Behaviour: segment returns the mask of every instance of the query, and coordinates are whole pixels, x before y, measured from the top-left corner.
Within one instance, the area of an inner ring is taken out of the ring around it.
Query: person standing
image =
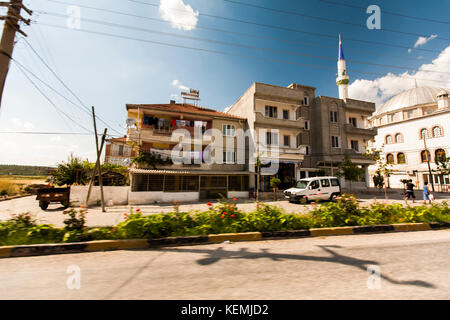
[[[430,193],[428,187],[428,182],[424,182],[423,192],[423,196],[424,204],[426,204],[427,199],[431,205]]]
[[[409,180],[407,184],[407,189],[405,195],[405,200],[413,199],[412,200],[413,204],[414,203],[416,198],[414,192],[414,183],[413,185],[412,180]]]

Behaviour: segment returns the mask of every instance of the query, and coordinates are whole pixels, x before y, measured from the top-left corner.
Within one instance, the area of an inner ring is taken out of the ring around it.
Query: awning
[[[140,169],[136,169],[134,168],[129,170],[130,174],[135,174],[158,175],[220,175],[224,176],[233,175],[249,175],[254,173],[246,171],[222,171],[200,170],[176,170]]]

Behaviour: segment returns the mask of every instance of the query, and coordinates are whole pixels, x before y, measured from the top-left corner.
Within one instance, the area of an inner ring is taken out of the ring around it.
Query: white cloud
[[[15,129],[24,130],[24,129],[29,131],[35,128],[35,126],[31,123],[27,121],[22,121],[21,119],[17,118],[13,118],[11,121],[11,123],[14,127]]]
[[[415,44],[414,43],[414,48],[425,45],[428,42],[438,37],[435,34],[428,37],[424,37],[420,36],[417,40]],[[409,53],[413,51],[413,48],[408,49],[408,51]]]
[[[179,80],[173,80],[171,84],[173,85],[171,86],[174,86],[181,90],[185,90],[186,91],[190,90],[189,88],[181,84]]]
[[[416,48],[425,44],[429,41],[434,39],[438,36],[436,35],[432,35],[429,37],[419,37],[414,46],[414,48]]]
[[[415,79],[419,86],[428,86],[450,88],[450,79],[448,75],[450,72],[450,46],[449,46],[441,52],[437,58],[430,63],[421,65],[417,72],[407,72],[400,74],[387,73],[385,76],[373,80],[357,79],[349,86],[349,97],[351,98],[374,102],[379,106],[391,97],[403,91],[415,87]],[[434,71],[438,72],[428,72],[424,70]]]
[[[185,4],[183,0],[160,0],[159,12],[161,17],[165,20],[171,23],[172,27],[177,29],[189,31],[195,29],[198,22],[198,18],[199,12],[194,10],[189,4]]]

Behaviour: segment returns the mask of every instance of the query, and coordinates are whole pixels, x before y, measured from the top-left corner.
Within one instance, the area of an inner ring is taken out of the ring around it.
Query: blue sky
[[[223,110],[237,100],[254,81],[286,86],[293,82],[316,87],[318,95],[337,96],[338,92],[335,82],[338,47],[338,34],[342,34],[346,60],[351,83],[350,90],[351,97],[380,103],[400,91],[414,86],[414,81],[406,78],[416,76],[419,85],[430,85],[449,88],[450,56],[450,33],[448,24],[411,19],[382,13],[381,28],[420,34],[430,38],[420,41],[418,36],[364,28],[368,15],[365,10],[340,6],[317,0],[292,1],[284,0],[235,0],[252,4],[357,24],[362,26],[331,22],[243,6],[221,0],[138,0],[155,5],[145,5],[127,0],[60,0],[68,3],[105,9],[167,21],[163,22],[115,14],[103,11],[81,8],[81,31],[76,31],[66,28],[67,19],[52,14],[66,15],[68,5],[46,0],[25,1],[29,9],[36,10],[32,18],[38,22],[22,28],[29,36],[27,40],[87,106],[95,105],[97,114],[119,132],[125,133],[124,125],[126,117],[125,103],[168,103],[172,95],[179,95],[183,87],[199,89],[202,106]],[[72,120],[62,115],[34,88],[13,63],[9,73],[0,112],[0,131],[65,132],[86,132],[73,122],[92,127],[92,120],[84,113],[42,86],[49,96]],[[68,158],[70,153],[95,161],[95,142],[93,136],[0,134],[0,163],[40,165],[53,165]],[[382,10],[444,21],[448,21],[447,13],[450,5],[438,0],[422,1],[366,1],[332,0],[365,8],[373,4],[379,5]],[[45,67],[23,40],[19,40],[14,53],[14,58],[65,96],[76,101]],[[215,51],[229,52],[240,56],[216,54],[82,32],[93,31]],[[247,24],[209,17],[206,14],[329,35],[326,37]],[[195,40],[186,37],[196,37],[242,45],[289,51],[295,54],[252,49]],[[91,23],[90,19],[179,35],[177,37]],[[164,15],[162,9],[173,8],[174,4],[183,5],[194,14],[173,10]],[[256,58],[287,61],[321,67],[311,67],[261,60]],[[250,37],[204,29],[211,28],[255,35]],[[380,42],[407,47],[401,48],[372,43]],[[356,63],[356,61],[392,66],[380,66]],[[408,74],[402,74],[407,71],[393,66],[411,68]],[[324,57],[324,59],[302,56],[302,54]],[[369,43],[351,41],[358,38]],[[266,37],[283,39],[277,42]],[[45,24],[52,24],[60,27],[50,27]],[[99,122],[99,132],[104,129]]]

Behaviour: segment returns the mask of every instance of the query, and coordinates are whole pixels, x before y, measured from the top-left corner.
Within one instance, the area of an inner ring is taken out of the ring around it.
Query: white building
[[[435,87],[417,87],[405,91],[391,98],[377,110],[369,120],[370,126],[379,129],[373,146],[377,149],[383,149],[382,156],[386,162],[391,164],[391,167],[394,171],[387,182],[390,188],[403,188],[402,179],[412,179],[416,186],[421,188],[424,182],[433,182],[436,192],[450,185],[449,177],[441,177],[432,171],[433,181],[430,180],[429,165],[431,170],[436,169],[436,160],[440,157],[449,157],[450,151],[450,123],[449,90]],[[372,166],[368,169],[372,178],[375,173],[376,167]],[[374,179],[369,179],[372,187]]]

